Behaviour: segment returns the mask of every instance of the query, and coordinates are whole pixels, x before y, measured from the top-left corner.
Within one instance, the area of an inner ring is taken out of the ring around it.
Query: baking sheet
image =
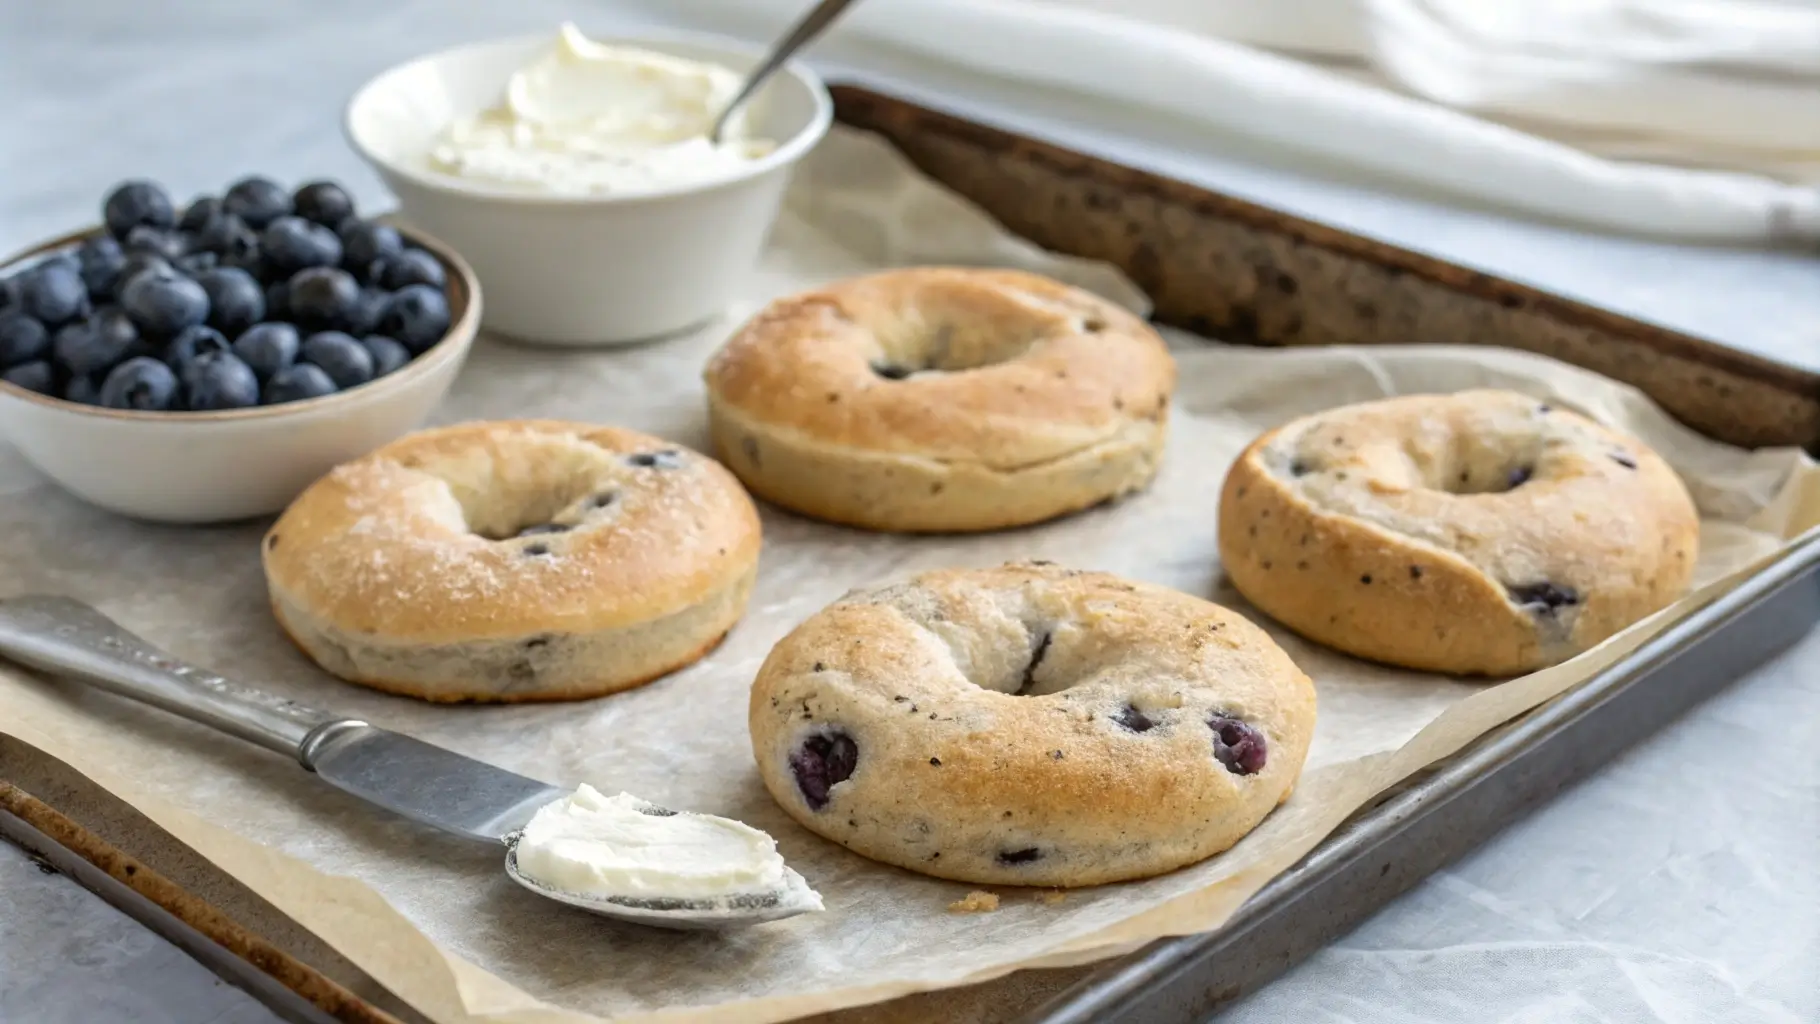
[[[267,615],[255,541],[263,524],[205,530],[133,525],[77,504],[15,462],[0,462],[0,564],[8,591],[60,590],[90,601],[173,652],[297,700],[350,713],[559,784],[585,782],[748,821],[777,835],[782,852],[827,898],[828,912],[730,936],[667,935],[569,912],[523,893],[500,875],[497,855],[384,817],[304,776],[290,763],[213,732],[103,695],[0,672],[0,729],[73,764],[300,921],[393,990],[438,1021],[771,1020],[992,977],[1023,966],[1065,964],[1114,955],[1159,936],[1209,929],[1379,790],[1614,661],[1670,619],[1714,598],[1820,518],[1820,473],[1796,451],[1737,452],[1690,434],[1624,387],[1537,357],[1479,349],[1241,350],[1181,341],[1181,385],[1165,467],[1151,491],[1119,505],[1028,530],[961,539],[888,537],[815,524],[766,509],[762,575],[747,618],[707,661],[650,686],[603,700],[549,708],[435,708],[346,686],[322,675],[289,648]],[[971,888],[878,866],[801,831],[774,807],[754,776],[744,728],[746,686],[772,642],[849,587],[931,568],[1035,557],[1122,573],[1248,608],[1222,585],[1214,547],[1215,504],[1224,467],[1259,430],[1300,413],[1384,394],[1505,385],[1581,409],[1642,436],[1688,477],[1706,519],[1697,591],[1673,609],[1571,664],[1496,687],[1361,665],[1271,630],[1317,682],[1322,706],[1314,749],[1296,796],[1232,852],[1160,880],[1070,893],[1058,903],[1008,888],[996,913],[956,915],[946,908]],[[1141,306],[1130,286],[1108,268],[1046,258],[923,181],[872,139],[842,131],[805,168],[748,302],[697,335],[614,353],[581,354],[490,344],[479,347],[439,420],[536,414],[621,423],[704,446],[699,366],[735,323],[769,296],[890,263],[961,262],[1031,266]]]

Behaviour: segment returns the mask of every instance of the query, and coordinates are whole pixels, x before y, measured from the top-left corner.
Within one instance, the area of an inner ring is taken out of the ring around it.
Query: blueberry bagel
[[[690,663],[711,649],[741,616],[754,579],[761,531],[754,505],[730,474],[711,460],[652,436],[608,427],[549,421],[474,422],[412,434],[329,472],[295,500],[263,538],[263,559],[274,614],[299,647],[328,671],[355,683],[434,701],[521,701],[583,698],[628,689]]]
[[[1016,526],[1051,519],[1145,487],[1155,473],[1165,440],[1168,402],[1175,380],[1175,365],[1162,340],[1143,320],[1091,294],[1030,273],[923,267],[864,276],[775,302],[748,323],[711,359],[704,373],[716,453],[755,494],[805,515],[871,529],[911,532],[974,531]]]
[[[1176,591],[1041,562],[989,569],[933,571],[901,584],[850,594],[806,621],[773,648],[750,694],[750,731],[761,778],[780,806],[807,828],[870,858],[933,876],[980,884],[1079,886],[1154,876],[1203,859],[1234,845],[1287,797],[1301,770],[1316,719],[1313,684],[1262,631],[1228,609]]]
[[[1663,460],[1639,442],[1561,408],[1509,391],[1479,390],[1444,396],[1410,396],[1349,406],[1294,421],[1260,436],[1239,458],[1224,481],[1219,524],[1220,555],[1232,583],[1258,608],[1310,639],[1368,659],[1415,668],[1466,675],[1511,675],[1544,667],[1576,655],[1672,602],[1688,585],[1698,549],[1699,520],[1686,488]]]

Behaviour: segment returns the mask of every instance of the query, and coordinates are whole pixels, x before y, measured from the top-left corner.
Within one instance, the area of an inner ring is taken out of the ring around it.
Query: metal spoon
[[[506,846],[505,871],[514,881],[539,895],[601,915],[668,929],[699,930],[739,927],[821,909],[821,901],[800,875],[787,867],[782,888],[712,900],[590,896],[550,888],[519,873],[515,848],[521,830],[539,808],[568,795],[567,791],[357,720],[317,710],[237,684],[165,654],[88,605],[60,596],[30,595],[0,600],[0,655],[42,671],[79,679],[105,690],[171,712],[291,757],[332,785],[387,810],[460,838]]]
[[[749,73],[740,90],[716,119],[709,134],[710,141],[716,143],[723,141],[724,132],[735,112],[784,64],[800,49],[814,39],[836,19],[855,0],[822,0],[775,45],[762,62]]]

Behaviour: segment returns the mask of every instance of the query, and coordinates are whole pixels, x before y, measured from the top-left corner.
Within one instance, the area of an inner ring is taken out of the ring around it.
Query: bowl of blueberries
[[[332,181],[314,181],[292,190],[254,175],[179,209],[159,185],[138,179],[119,184],[104,197],[103,225],[40,245],[0,266],[0,434],[52,480],[90,503],[134,518],[185,523],[232,521],[276,512],[325,471],[416,428],[439,403],[463,364],[479,323],[480,293],[473,273],[458,255],[430,237],[358,215],[349,193]]]

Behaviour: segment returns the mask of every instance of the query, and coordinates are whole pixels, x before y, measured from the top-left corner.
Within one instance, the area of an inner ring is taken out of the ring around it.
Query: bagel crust
[[[1146,487],[1159,467],[1176,367],[1163,341],[1142,319],[1090,293],[1023,271],[921,268],[867,275],[774,302],[750,321],[711,358],[704,373],[715,453],[756,495],[811,517],[877,530],[908,532],[980,531],[1030,524],[1074,512]]]
[[[1239,591],[1262,611],[1309,639],[1366,659],[1425,670],[1465,675],[1510,676],[1546,667],[1578,654],[1673,602],[1687,589],[1698,553],[1699,523],[1693,501],[1672,468],[1642,444],[1568,411],[1510,391],[1478,390],[1448,395],[1402,397],[1344,407],[1291,422],[1256,439],[1236,461],[1223,484],[1218,542],[1225,571]]]
[[[771,651],[751,690],[750,733],[761,779],[780,806],[805,827],[866,857],[937,877],[979,884],[1081,886],[1155,876],[1232,847],[1286,798],[1299,775],[1314,730],[1315,694],[1311,682],[1261,629],[1217,604],[1164,588],[1033,561],[993,569],[932,571],[900,584],[851,593],[803,623]]]
[[[330,472],[296,498],[263,538],[262,553],[272,607],[281,627],[320,667],[353,683],[433,701],[504,702],[579,699],[628,689],[689,664],[713,648],[743,613],[753,583],[762,536],[755,506],[731,475],[714,461],[657,437],[590,424],[525,420],[469,423],[411,434]]]

